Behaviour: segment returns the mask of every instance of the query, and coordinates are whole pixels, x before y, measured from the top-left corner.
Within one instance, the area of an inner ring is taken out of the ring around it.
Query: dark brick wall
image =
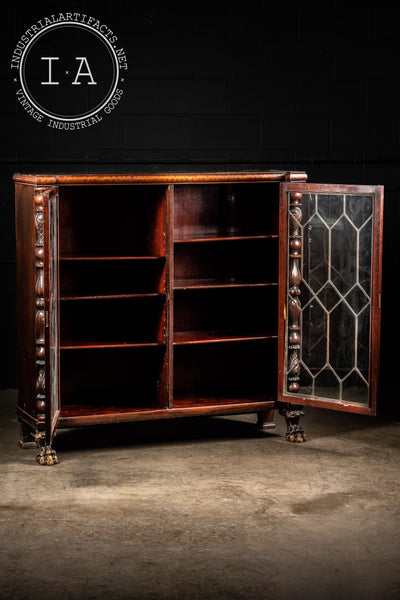
[[[385,220],[383,343],[383,375],[388,386],[395,385],[395,360],[391,345],[391,316],[394,312],[395,276],[399,266],[398,252],[393,251],[400,217],[399,76],[399,8],[365,8],[364,2],[354,9],[346,2],[327,2],[318,12],[297,2],[285,2],[281,9],[266,1],[187,3],[183,2],[69,2],[68,9],[95,15],[116,31],[129,59],[123,98],[114,113],[99,124],[81,132],[59,132],[37,123],[16,104],[9,62],[15,45],[23,31],[38,19],[65,9],[63,2],[36,2],[29,10],[18,4],[5,10],[1,40],[2,137],[0,155],[1,215],[0,243],[1,329],[1,387],[17,385],[15,349],[15,268],[12,172],[17,171],[97,171],[283,168],[306,169],[312,182],[384,184],[386,189]]]

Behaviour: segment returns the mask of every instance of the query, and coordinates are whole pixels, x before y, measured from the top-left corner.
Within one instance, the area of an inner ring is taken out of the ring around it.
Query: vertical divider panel
[[[167,408],[173,408],[173,358],[174,322],[173,318],[174,312],[174,185],[169,185],[167,189],[166,235],[166,297],[167,319],[167,335],[166,358],[166,367],[167,383],[166,387],[167,393]]]
[[[165,294],[165,298],[157,333],[158,342],[165,344],[165,349],[157,387],[158,405],[162,408],[168,408],[169,382],[169,353],[168,349],[169,297],[169,275],[168,254],[169,236],[168,232],[169,228],[169,188],[164,186],[161,193],[161,198],[154,216],[151,233],[152,237],[152,253],[157,256],[165,256],[165,264],[158,285],[158,290],[160,294]]]

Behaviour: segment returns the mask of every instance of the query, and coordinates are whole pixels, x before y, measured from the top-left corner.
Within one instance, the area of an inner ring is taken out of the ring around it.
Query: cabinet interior
[[[59,216],[60,222],[60,259],[74,259],[78,260],[97,259],[138,259],[142,258],[153,259],[166,255],[165,225],[166,221],[166,186],[137,186],[105,186],[61,187],[60,192]]]
[[[277,327],[279,252],[279,190],[277,184],[222,184],[59,186],[60,399],[62,415],[73,415],[121,411],[264,402],[277,397]]]

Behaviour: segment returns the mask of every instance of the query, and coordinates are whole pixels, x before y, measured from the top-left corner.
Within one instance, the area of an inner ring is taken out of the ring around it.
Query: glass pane
[[[356,321],[354,314],[345,302],[341,302],[330,314],[330,325],[329,329],[330,333],[329,342],[329,362],[339,377],[342,378],[348,373],[348,370],[355,367],[355,359]]]
[[[327,194],[323,195],[319,194],[318,197],[318,212],[321,217],[329,228],[330,227],[335,224],[335,223],[342,215],[344,211],[343,202],[345,198],[341,195],[333,195]]]
[[[364,404],[368,404],[368,383],[369,347],[373,196],[350,194],[301,194],[289,194],[289,205],[288,310],[286,342],[288,360],[286,383],[288,395]],[[296,274],[301,259],[301,276]]]
[[[347,195],[346,198],[346,206],[345,211],[352,223],[359,229],[368,221],[372,213],[372,209],[373,201],[372,196],[360,195]]]
[[[308,194],[308,199],[307,203],[303,204],[302,207],[302,221],[304,226],[308,225],[311,218],[314,214],[316,210],[316,195],[312,193]]]
[[[340,399],[340,381],[336,374],[333,370],[328,367],[321,371],[315,378],[315,394],[324,397],[324,398],[335,399],[335,400]]]
[[[347,402],[358,403],[365,403],[365,397],[368,396],[368,385],[367,381],[360,376],[357,371],[353,371],[343,382],[342,399]]]
[[[302,269],[305,274],[304,280],[307,282],[314,292],[318,292],[327,280],[328,274],[329,238],[329,230],[326,225],[318,215],[314,215],[309,222],[307,226],[303,227],[303,260]]]
[[[356,282],[357,274],[357,232],[352,224],[345,218],[341,218],[330,231],[331,243],[330,261],[331,271],[331,281],[342,293],[346,293]]]
[[[327,313],[319,302],[315,301],[303,309],[303,335],[307,337],[308,345],[302,345],[302,349],[301,358],[311,371],[319,371],[325,365],[327,344]]]

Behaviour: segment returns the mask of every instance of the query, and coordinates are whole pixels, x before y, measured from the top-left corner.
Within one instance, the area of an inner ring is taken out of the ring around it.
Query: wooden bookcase
[[[288,422],[288,440],[305,441],[304,433],[298,422],[305,404],[375,414],[379,353],[383,189],[379,187],[310,185],[304,172],[265,172],[114,175],[15,175],[17,248],[19,401],[18,406],[22,447],[39,446],[38,463],[51,465],[58,461],[52,442],[57,428],[124,421],[257,412],[259,428],[273,427],[273,411],[278,408]],[[343,328],[351,333],[335,336]]]

